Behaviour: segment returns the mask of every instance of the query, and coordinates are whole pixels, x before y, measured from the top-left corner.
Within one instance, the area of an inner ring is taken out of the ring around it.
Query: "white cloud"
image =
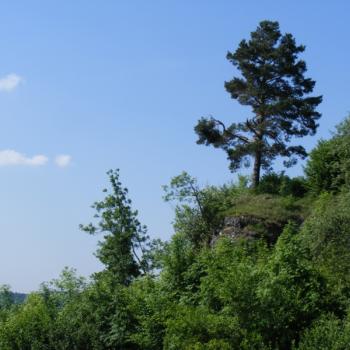
[[[71,163],[72,157],[69,155],[58,155],[55,159],[55,161],[56,165],[62,168],[66,167]]]
[[[10,74],[2,78],[0,78],[0,91],[10,92],[16,88],[23,80],[23,78],[16,74]]]
[[[48,159],[46,156],[42,155],[36,155],[32,157],[28,157],[25,155],[13,150],[0,150],[0,166],[7,166],[22,165],[35,166],[39,166],[43,165],[47,163]]]

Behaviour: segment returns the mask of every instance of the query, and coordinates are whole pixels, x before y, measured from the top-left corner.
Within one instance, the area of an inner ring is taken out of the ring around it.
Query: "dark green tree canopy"
[[[212,145],[217,148],[221,148],[227,153],[231,171],[235,171],[243,165],[250,166],[250,159],[254,159],[253,185],[258,185],[260,177],[260,168],[269,170],[273,161],[277,156],[288,157],[284,166],[290,166],[296,163],[297,157],[305,158],[307,154],[305,150],[301,145],[287,146],[292,137],[301,137],[315,134],[318,125],[317,121],[321,115],[315,110],[322,100],[322,96],[309,96],[315,85],[315,81],[304,76],[306,69],[306,63],[297,56],[305,50],[304,45],[297,45],[291,34],[281,34],[278,22],[262,21],[256,31],[252,32],[250,41],[242,40],[234,53],[228,51],[227,58],[241,72],[241,76],[224,83],[228,93],[241,104],[251,107],[252,115],[243,122],[236,122],[226,126],[222,121],[212,118],[201,118],[195,128],[198,138],[197,144]]]

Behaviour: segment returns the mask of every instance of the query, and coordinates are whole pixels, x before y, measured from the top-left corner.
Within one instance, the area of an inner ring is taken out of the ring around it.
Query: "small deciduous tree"
[[[124,188],[119,180],[119,170],[110,170],[108,173],[111,186],[111,192],[107,194],[104,200],[94,203],[93,207],[96,211],[95,218],[99,219],[97,225],[90,223],[88,226],[80,225],[81,229],[91,234],[104,233],[104,240],[99,242],[99,248],[96,255],[106,267],[107,271],[111,272],[115,278],[115,281],[123,285],[128,285],[133,278],[147,271],[147,262],[142,258],[143,252],[147,249],[148,241],[147,228],[140,223],[137,217],[138,213],[131,208],[131,200],[127,197],[128,189]],[[109,192],[106,188],[103,192]]]
[[[163,198],[167,202],[176,202],[174,227],[177,232],[181,232],[185,234],[196,247],[203,243],[210,243],[213,237],[216,236],[221,229],[223,224],[225,213],[229,206],[232,198],[235,194],[244,189],[245,184],[241,183],[242,187],[236,186],[232,184],[221,186],[223,187],[208,186],[201,188],[198,184],[197,179],[191,176],[187,172],[182,172],[181,174],[171,179],[170,184],[163,187],[165,194]]]
[[[242,105],[250,106],[252,110],[252,116],[243,122],[233,123],[227,127],[222,121],[212,118],[201,118],[196,126],[195,130],[199,137],[197,144],[212,145],[217,148],[221,148],[227,153],[231,170],[236,172],[243,164],[249,166],[251,158],[254,158],[253,175],[253,188],[259,184],[261,169],[270,169],[273,160],[278,156],[287,157],[286,166],[295,164],[297,157],[305,158],[307,154],[305,150],[301,145],[291,146],[286,145],[294,137],[301,137],[315,133],[318,126],[316,122],[321,116],[315,109],[322,102],[322,96],[310,96],[315,86],[315,81],[304,76],[306,69],[306,63],[297,57],[306,49],[304,45],[297,45],[293,36],[289,33],[282,35],[280,31],[278,22],[262,21],[256,31],[252,32],[250,41],[242,40],[236,52],[228,52],[227,58],[241,73],[241,77],[236,77],[224,84],[228,93]]]

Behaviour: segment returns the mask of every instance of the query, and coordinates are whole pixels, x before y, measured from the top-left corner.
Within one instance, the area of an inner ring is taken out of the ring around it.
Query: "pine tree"
[[[261,169],[270,170],[274,159],[278,156],[287,157],[284,166],[291,166],[295,164],[298,157],[305,158],[307,154],[305,149],[301,145],[287,146],[292,137],[301,137],[315,134],[318,125],[317,121],[321,115],[316,109],[322,100],[322,96],[310,96],[315,86],[315,81],[304,76],[306,69],[306,63],[297,57],[306,49],[304,45],[297,45],[291,34],[281,34],[278,22],[263,21],[251,35],[250,41],[242,40],[235,52],[228,52],[227,58],[241,73],[241,77],[234,77],[231,81],[225,82],[225,87],[228,93],[242,105],[251,106],[252,116],[243,122],[236,122],[226,126],[222,121],[212,118],[201,118],[195,128],[198,138],[197,144],[212,145],[225,151],[230,162],[230,171],[235,171],[244,165],[249,167],[254,158],[252,182],[254,188],[259,184]]]

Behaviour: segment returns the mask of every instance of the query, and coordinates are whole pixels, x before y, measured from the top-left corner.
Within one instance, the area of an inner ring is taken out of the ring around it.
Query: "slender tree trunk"
[[[253,175],[252,182],[253,180],[252,186],[253,184],[253,188],[257,188],[259,184],[260,180],[261,161],[261,150],[257,150],[255,156],[253,171]]]
[[[255,147],[255,155],[253,171],[252,185],[255,190],[258,187],[260,180],[261,165],[262,161],[263,144],[264,126],[263,128],[264,118],[265,120],[264,115],[261,114],[257,116],[257,124],[258,124],[254,139]]]

